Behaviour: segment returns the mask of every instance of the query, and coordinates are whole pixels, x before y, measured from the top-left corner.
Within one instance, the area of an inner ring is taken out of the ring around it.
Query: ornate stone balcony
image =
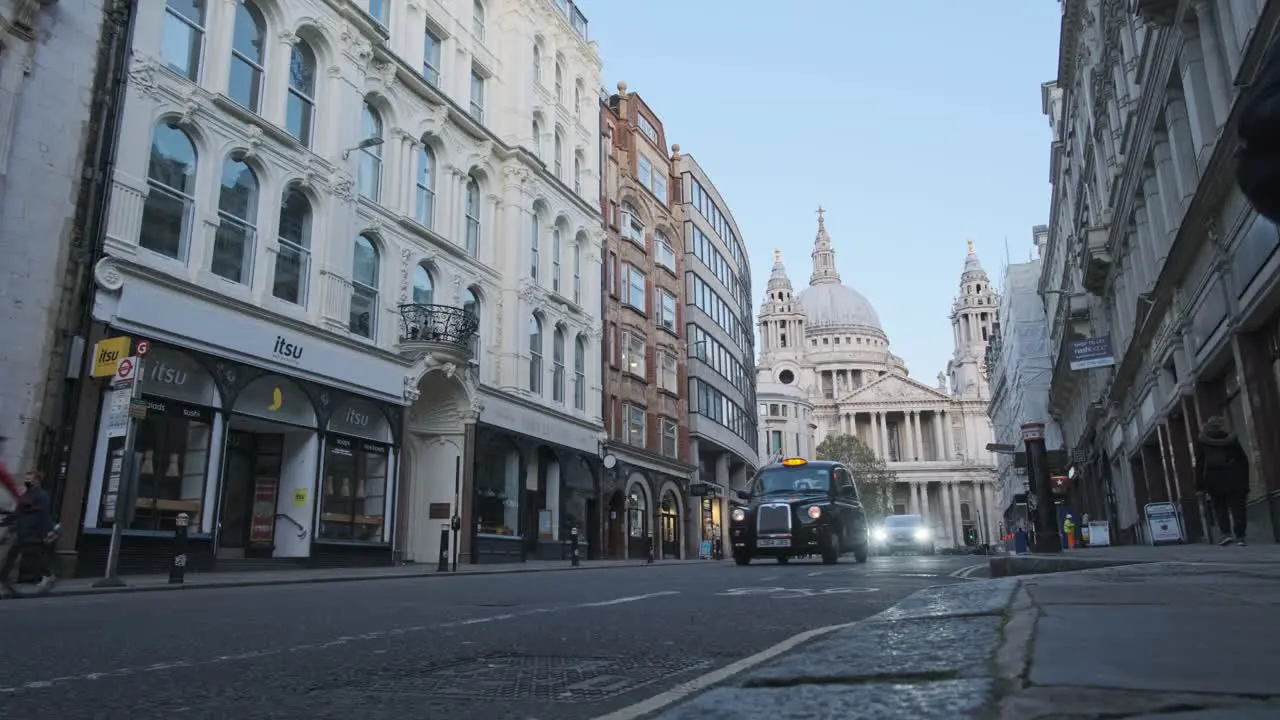
[[[430,353],[442,361],[462,364],[472,357],[472,339],[479,329],[479,320],[475,314],[460,308],[442,305],[413,303],[398,306],[401,323],[401,330],[398,343],[401,354],[417,357]]]

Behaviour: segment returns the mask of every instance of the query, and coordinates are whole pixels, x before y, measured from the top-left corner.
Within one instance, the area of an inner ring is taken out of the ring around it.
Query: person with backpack
[[[1233,544],[1240,546],[1246,545],[1245,535],[1247,527],[1246,507],[1250,478],[1248,457],[1235,433],[1229,430],[1224,418],[1217,416],[1204,422],[1195,446],[1196,491],[1209,496],[1213,511],[1219,528],[1224,537],[1218,544],[1225,546]]]
[[[25,490],[19,499],[18,505],[8,520],[16,537],[10,545],[0,566],[0,593],[6,593],[10,590],[8,583],[20,557],[26,554],[35,558],[34,565],[40,579],[39,590],[45,593],[56,581],[49,562],[49,544],[55,537],[55,525],[52,509],[52,500],[48,492],[41,487],[39,474],[31,471],[24,480]]]
[[[1280,224],[1280,32],[1270,39],[1261,63],[1241,100],[1237,156],[1237,183],[1255,210],[1273,223]]]

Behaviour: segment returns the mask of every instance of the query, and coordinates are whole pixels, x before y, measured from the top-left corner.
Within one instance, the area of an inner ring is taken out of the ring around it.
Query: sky
[[[1030,260],[1033,226],[1048,223],[1050,127],[1041,111],[1040,86],[1056,77],[1060,8],[1051,0],[577,0],[603,59],[605,85],[611,93],[622,80],[660,116],[669,142],[695,157],[713,180],[737,222],[751,258],[755,320],[778,246],[797,293],[808,285],[817,208],[823,206],[843,282],[863,293],[877,310],[894,353],[906,360],[912,376],[931,385],[954,351],[949,316],[971,237],[992,280],[999,284],[1007,249],[1013,263]]]

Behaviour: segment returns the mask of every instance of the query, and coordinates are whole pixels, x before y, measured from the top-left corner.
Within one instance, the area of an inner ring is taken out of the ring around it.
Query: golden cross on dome
[[[972,255],[975,254],[974,242],[971,238],[967,240],[967,248],[968,254]]]
[[[780,249],[775,247],[774,255],[775,259],[775,264],[781,264],[781,254]]]

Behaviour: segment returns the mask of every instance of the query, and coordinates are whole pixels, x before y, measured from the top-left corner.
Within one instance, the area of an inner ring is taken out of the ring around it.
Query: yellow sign
[[[119,361],[129,356],[131,347],[131,336],[119,336],[99,341],[94,348],[92,377],[107,377],[115,375]]]
[[[293,504],[300,507],[305,506],[307,503],[309,491],[305,488],[301,488],[299,489],[295,489],[293,495]]]

